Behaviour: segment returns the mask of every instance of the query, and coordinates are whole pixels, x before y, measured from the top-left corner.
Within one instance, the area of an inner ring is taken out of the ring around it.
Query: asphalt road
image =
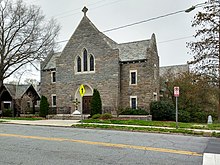
[[[0,124],[0,165],[108,165],[114,165],[118,164],[123,165],[177,165],[202,165],[202,155],[205,150],[212,150],[212,147],[220,144],[215,138],[200,137],[176,135],[145,133],[120,131],[100,130],[69,128],[54,127],[32,126],[5,124]],[[210,147],[206,146],[210,143]]]

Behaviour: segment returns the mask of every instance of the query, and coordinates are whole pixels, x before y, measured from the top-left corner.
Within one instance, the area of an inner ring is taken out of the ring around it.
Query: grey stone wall
[[[49,70],[47,71],[41,71],[41,94],[45,96],[45,98],[46,96],[51,107],[52,101],[51,95],[53,94],[56,94],[56,83],[52,83],[51,80],[51,71]]]
[[[98,31],[91,25],[87,18],[83,18],[78,27],[64,49],[60,57],[57,61],[57,81],[56,85],[57,97],[57,106],[61,107],[66,106],[71,106],[73,109],[73,104],[70,99],[70,94],[73,98],[77,90],[81,84],[89,84],[93,89],[97,88],[100,93],[102,101],[103,111],[108,110],[112,111],[116,105],[118,101],[119,85],[119,54],[117,49],[112,49],[110,45],[106,43],[100,35]],[[75,67],[76,56],[82,55],[84,49],[86,49],[88,53],[93,55],[95,59],[95,73],[76,73],[76,65]]]
[[[120,82],[121,86],[120,91],[120,104],[121,108],[129,108],[130,106],[130,96],[137,96],[137,106],[138,108],[142,108],[147,111],[151,110],[149,108],[150,103],[155,100],[154,94],[156,94],[156,100],[160,99],[159,98],[159,59],[157,51],[155,35],[153,34],[150,42],[150,46],[148,47],[146,51],[147,59],[144,63],[144,61],[137,61],[132,63],[130,62],[121,64],[121,78]],[[137,85],[131,85],[129,84],[130,78],[130,70],[137,70]]]
[[[42,80],[41,89],[42,95],[46,96],[51,105],[51,95],[56,93],[57,99],[57,107],[71,107],[71,112],[74,112],[73,98],[74,100],[77,91],[81,84],[89,85],[93,89],[98,89],[101,96],[103,108],[103,112],[112,112],[118,109],[118,107],[125,108],[130,107],[130,96],[137,96],[137,106],[146,110],[149,111],[149,103],[154,99],[153,93],[157,93],[159,99],[159,59],[157,52],[155,36],[153,34],[150,42],[150,46],[146,50],[146,56],[147,60],[144,62],[143,60],[134,62],[119,64],[120,61],[119,56],[119,50],[115,48],[115,43],[101,33],[96,28],[86,16],[81,21],[77,28],[62,52],[60,57],[56,59],[56,83],[51,83],[51,71],[41,71],[41,82]],[[88,52],[88,56],[92,54],[95,60],[95,72],[76,73],[76,58],[78,55],[82,57],[83,51],[85,48]],[[130,74],[130,70],[137,70],[137,85],[129,85]]]
[[[121,64],[121,87],[120,104],[121,108],[129,108],[130,106],[130,96],[137,96],[137,107],[142,108],[146,110],[149,110],[149,105],[153,97],[152,79],[153,75],[151,69],[151,68],[148,63],[149,62],[144,62],[138,63],[140,62],[137,63]],[[137,85],[131,85],[129,84],[130,74],[130,70],[137,70]]]

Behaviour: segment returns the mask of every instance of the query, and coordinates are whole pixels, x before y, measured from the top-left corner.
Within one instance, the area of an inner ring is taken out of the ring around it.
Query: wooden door
[[[91,112],[91,108],[90,104],[91,102],[92,96],[84,96],[83,99],[83,114],[90,114]]]

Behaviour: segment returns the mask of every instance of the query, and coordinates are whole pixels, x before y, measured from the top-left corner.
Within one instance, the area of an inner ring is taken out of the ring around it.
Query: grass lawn
[[[96,123],[115,124],[119,124],[134,125],[149,126],[166,127],[170,127],[174,128],[176,127],[176,123],[171,121],[153,121],[133,120],[112,120],[114,119],[109,120],[89,119],[85,120],[83,120],[83,124],[75,125],[71,126],[74,127],[86,128],[105,129],[115,130],[134,131],[143,132],[162,133],[170,133],[179,134],[190,135],[216,137],[220,138],[220,133],[212,132],[214,133],[200,131],[188,130],[185,128],[200,129],[211,129],[220,130],[220,124],[214,124],[210,125],[198,123],[185,123],[179,122],[179,128],[177,129],[154,128],[139,127],[121,126],[105,125],[101,125],[91,124],[92,123]],[[89,123],[91,123],[90,124],[86,124]]]
[[[118,120],[112,119],[108,120],[90,119],[86,119],[88,120],[83,120],[84,123],[97,123],[114,124],[119,124],[134,125],[149,126],[166,127],[171,127],[175,128],[176,126],[176,122],[170,121],[153,121],[135,120]],[[220,130],[220,123],[213,124],[209,124],[193,123],[186,123],[178,122],[179,129],[180,128],[184,128],[201,129],[205,129]]]

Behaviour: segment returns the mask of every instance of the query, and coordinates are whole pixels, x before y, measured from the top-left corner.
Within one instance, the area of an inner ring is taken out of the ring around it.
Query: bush
[[[148,115],[150,114],[143,109],[136,109],[126,108],[125,110],[121,110],[123,111],[119,114],[122,115]]]
[[[104,113],[106,114],[102,114],[100,117],[100,119],[111,119],[112,117],[112,115],[108,113]]]
[[[12,109],[4,109],[2,113],[2,116],[5,117],[12,117]]]
[[[46,97],[44,96],[42,96],[40,102],[40,109],[39,116],[42,117],[46,117],[47,114],[48,116],[49,104]]]
[[[96,114],[102,114],[102,104],[100,95],[98,90],[96,89],[94,89],[92,98],[91,103],[91,113],[90,115],[92,116]]]
[[[194,121],[192,122],[202,123],[206,123],[208,118],[208,114],[206,112],[200,111],[199,112],[195,112],[194,117]]]
[[[99,119],[101,116],[101,114],[96,114],[91,117],[93,119]]]
[[[150,106],[150,109],[153,121],[154,120],[164,121],[167,120],[175,120],[175,108],[173,104],[171,103],[173,102],[165,101],[154,101],[156,102],[152,102]]]
[[[191,117],[189,112],[185,110],[179,110],[178,113],[178,121],[183,122],[190,122],[191,121]]]

